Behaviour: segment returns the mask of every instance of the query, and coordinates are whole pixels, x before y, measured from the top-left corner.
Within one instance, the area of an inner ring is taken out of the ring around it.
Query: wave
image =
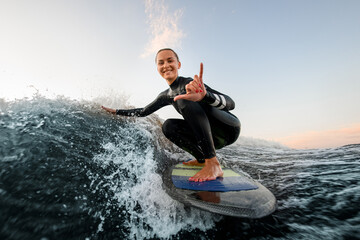
[[[215,239],[226,235],[229,239],[241,236],[248,239],[293,238],[317,236],[321,238],[334,239],[358,234],[356,226],[360,218],[359,211],[353,208],[359,200],[358,188],[359,158],[359,144],[330,149],[295,150],[287,148],[279,143],[241,136],[236,143],[218,151],[218,156],[224,164],[247,173],[271,190],[278,199],[279,210],[264,220],[249,221],[223,217],[188,207],[170,198],[163,190],[161,175],[169,163],[188,159],[189,155],[169,142],[161,132],[162,120],[155,114],[142,118],[132,118],[113,116],[101,110],[100,106],[130,108],[126,96],[103,97],[92,100],[76,100],[63,97],[47,98],[38,94],[34,97],[12,101],[0,99],[0,204],[2,211],[0,218],[2,225],[0,236],[6,239],[43,238],[92,239],[117,238],[130,239],[175,238],[198,239]],[[330,229],[336,225],[336,231]]]
[[[155,115],[145,118],[120,118],[104,113],[96,102],[70,100],[63,97],[49,99],[38,96],[30,100],[26,99],[8,102],[3,100],[1,102],[1,149],[1,198],[10,208],[14,200],[19,204],[15,208],[27,206],[30,211],[34,211],[33,206],[43,206],[48,211],[63,212],[65,207],[67,215],[72,215],[76,212],[81,215],[89,213],[92,220],[88,219],[85,222],[97,225],[93,235],[99,236],[116,222],[124,237],[140,239],[157,237],[164,238],[177,234],[181,231],[191,231],[195,229],[205,231],[212,228],[219,217],[197,210],[188,211],[183,205],[171,199],[162,188],[161,172],[165,161],[177,159],[181,151],[176,149],[177,154],[170,154],[174,149],[161,134],[160,119]],[[50,224],[55,220],[50,218],[43,228],[60,228]],[[16,212],[17,220],[26,218],[22,212]],[[24,225],[34,224],[32,220]],[[14,229],[8,228],[8,235]],[[18,202],[20,197],[27,200]],[[11,177],[11,184],[6,186]],[[27,216],[29,221],[33,216]],[[20,192],[19,196],[14,192]]]

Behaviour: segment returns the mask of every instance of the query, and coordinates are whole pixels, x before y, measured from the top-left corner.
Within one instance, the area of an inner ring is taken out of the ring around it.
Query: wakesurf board
[[[276,198],[269,190],[257,181],[252,179],[240,171],[226,167],[222,167],[224,173],[223,177],[219,177],[215,180],[202,182],[195,182],[187,180],[203,168],[199,166],[190,166],[179,163],[169,167],[165,172],[163,176],[163,186],[168,194],[174,199],[188,206],[199,208],[206,211],[223,215],[244,218],[261,218],[270,214],[276,210]]]

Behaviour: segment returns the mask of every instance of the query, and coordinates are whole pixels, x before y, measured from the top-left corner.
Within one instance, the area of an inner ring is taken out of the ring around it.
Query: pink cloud
[[[353,144],[360,143],[360,122],[359,124],[355,124],[349,127],[334,130],[318,131],[311,131],[290,136],[276,139],[276,140],[283,144],[293,148],[301,149],[318,148],[322,148],[337,147],[349,144]]]
[[[183,9],[178,9],[174,12],[169,11],[169,8],[167,4],[164,0],[159,1],[151,0],[145,0],[145,12],[147,16],[147,22],[149,26],[150,39],[145,49],[145,52],[140,56],[144,58],[150,55],[154,55],[159,49],[167,47],[176,48],[181,46],[181,40],[186,36],[179,26],[179,23],[184,11]]]

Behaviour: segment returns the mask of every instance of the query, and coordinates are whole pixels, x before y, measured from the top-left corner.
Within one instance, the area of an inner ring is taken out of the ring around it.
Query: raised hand
[[[206,94],[206,90],[203,81],[202,77],[203,75],[203,63],[201,63],[200,66],[200,71],[199,76],[197,75],[194,76],[194,80],[185,86],[186,90],[186,94],[179,95],[174,98],[174,101],[176,101],[180,99],[183,99],[193,101],[201,101],[204,97]]]

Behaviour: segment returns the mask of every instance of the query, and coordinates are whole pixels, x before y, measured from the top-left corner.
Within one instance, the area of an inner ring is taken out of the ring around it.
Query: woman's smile
[[[178,69],[180,69],[181,65],[181,64],[177,59],[175,55],[172,51],[166,50],[165,50],[157,54],[157,65],[159,74],[167,81],[170,86],[174,81],[175,81],[178,76]]]

